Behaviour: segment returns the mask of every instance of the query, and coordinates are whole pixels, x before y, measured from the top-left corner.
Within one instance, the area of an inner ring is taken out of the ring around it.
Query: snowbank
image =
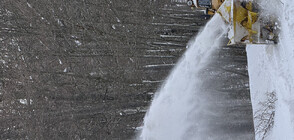
[[[262,2],[261,5],[265,7],[265,13],[261,14],[264,16],[269,16],[272,12],[278,15],[281,26],[280,40],[278,45],[247,45],[248,68],[250,81],[250,86],[254,117],[254,122],[256,134],[256,140],[262,139],[277,140],[294,140],[294,44],[294,1],[290,0],[276,1],[278,0],[268,0]],[[271,6],[271,2],[277,4]]]

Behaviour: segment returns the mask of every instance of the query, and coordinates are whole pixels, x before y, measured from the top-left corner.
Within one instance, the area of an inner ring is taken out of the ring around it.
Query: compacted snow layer
[[[294,0],[267,0],[265,1],[261,1],[260,5],[264,6],[264,12],[261,16],[269,16],[273,13],[277,16],[280,23],[279,27],[281,31],[279,38],[279,44],[275,45],[247,45],[248,68],[250,81],[250,86],[254,117],[254,122],[256,134],[256,140],[266,139],[271,140],[294,140],[294,15]],[[270,4],[275,2],[275,5]]]
[[[160,89],[157,93],[151,105],[149,110],[144,119],[144,124],[142,132],[139,139],[146,140],[168,140],[193,139],[197,136],[204,135],[196,132],[191,133],[191,129],[197,121],[197,112],[202,110],[201,104],[205,104],[205,98],[199,96],[201,96],[198,90],[199,86],[201,86],[201,82],[198,77],[200,70],[206,66],[211,55],[219,45],[222,37],[227,30],[227,27],[220,15],[215,15],[207,24],[201,33],[196,37],[195,41],[190,44],[188,49]],[[201,128],[205,126],[197,126]]]

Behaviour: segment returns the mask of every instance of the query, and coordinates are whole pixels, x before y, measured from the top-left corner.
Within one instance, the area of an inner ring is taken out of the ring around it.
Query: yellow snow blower
[[[223,18],[230,26],[228,33],[229,42],[228,44],[244,43],[249,44],[262,44],[277,43],[277,33],[276,24],[275,20],[268,20],[266,21],[260,18],[258,14],[258,8],[257,4],[253,4],[253,0],[246,0],[248,1],[240,0],[188,0],[188,6],[194,6],[201,9],[205,8],[205,13],[212,16],[215,14],[220,14]]]

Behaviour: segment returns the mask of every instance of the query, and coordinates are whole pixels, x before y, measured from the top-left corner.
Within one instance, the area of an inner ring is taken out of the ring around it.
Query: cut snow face
[[[201,113],[205,108],[201,107],[205,104],[206,100],[203,93],[199,90],[202,83],[199,77],[201,69],[205,68],[209,60],[210,56],[220,45],[221,38],[227,31],[227,27],[222,18],[217,14],[209,21],[204,29],[196,38],[194,42],[190,44],[188,50],[181,59],[158,92],[157,92],[149,110],[144,119],[144,124],[142,132],[139,139],[146,140],[164,140],[193,139],[197,138],[202,139],[206,137],[206,134],[201,132],[206,128],[206,124],[200,121],[203,117]]]
[[[279,20],[281,31],[279,37],[279,44],[275,45],[247,45],[248,68],[250,81],[250,89],[254,115],[254,122],[256,134],[256,140],[294,140],[294,91],[294,49],[293,45],[294,33],[294,0],[260,0],[259,3],[263,9],[261,15],[264,18],[268,18],[274,16]],[[273,93],[275,97],[275,102],[271,103],[267,102],[272,100],[268,93]],[[263,116],[263,120],[259,119],[263,112],[267,112]],[[265,119],[267,123],[263,122]]]

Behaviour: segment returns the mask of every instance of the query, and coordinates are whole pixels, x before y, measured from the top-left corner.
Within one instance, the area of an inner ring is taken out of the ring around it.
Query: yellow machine
[[[220,14],[223,18],[230,26],[228,33],[229,42],[228,44],[244,43],[251,44],[262,44],[277,43],[277,32],[275,28],[277,22],[271,22],[265,21],[259,18],[258,11],[258,6],[254,5],[253,0],[246,0],[248,1],[240,0],[190,0],[195,7],[200,8],[206,8],[206,14],[212,15],[216,14]]]

